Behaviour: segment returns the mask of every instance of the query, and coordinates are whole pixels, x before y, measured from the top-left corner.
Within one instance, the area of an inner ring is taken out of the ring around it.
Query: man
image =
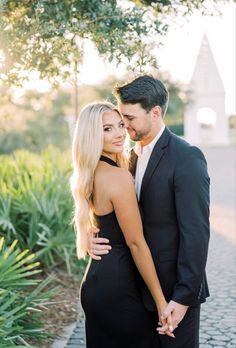
[[[201,151],[173,134],[165,127],[164,118],[168,103],[168,93],[162,82],[150,76],[146,75],[137,78],[131,82],[115,89],[115,93],[120,111],[124,117],[125,125],[131,139],[137,142],[134,150],[131,154],[131,170],[135,177],[135,185],[143,221],[144,234],[152,254],[156,268],[168,305],[163,314],[163,320],[171,313],[175,339],[171,338],[165,335],[159,335],[160,344],[162,348],[199,348],[199,336],[200,304],[204,302],[209,293],[205,274],[209,237],[209,180],[206,161]],[[103,244],[97,244],[104,241],[95,237],[92,241],[91,253],[94,258],[107,252],[110,248]],[[155,319],[155,306],[150,294],[144,284],[141,285],[143,300],[147,310],[152,312]],[[164,331],[162,327],[160,334]]]

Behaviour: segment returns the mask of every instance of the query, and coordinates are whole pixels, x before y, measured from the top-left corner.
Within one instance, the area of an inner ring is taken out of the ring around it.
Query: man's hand
[[[94,227],[93,228],[91,231],[88,244],[88,252],[91,258],[95,260],[101,260],[101,256],[100,255],[108,254],[111,249],[111,247],[109,244],[109,240],[105,238],[101,238],[96,236],[99,231],[99,230]]]
[[[183,319],[187,311],[188,308],[189,307],[178,303],[174,301],[170,301],[166,308],[163,312],[160,319],[162,320],[166,320],[171,314],[172,320],[172,326],[173,326],[171,331],[173,331],[177,328],[179,324]],[[158,332],[161,334],[162,334],[166,331],[168,327],[165,327],[165,325],[160,328],[158,328]]]

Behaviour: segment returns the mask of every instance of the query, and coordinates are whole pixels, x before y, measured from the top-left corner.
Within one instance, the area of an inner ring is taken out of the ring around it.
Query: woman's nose
[[[123,137],[125,134],[125,128],[118,128],[116,134],[117,137]]]

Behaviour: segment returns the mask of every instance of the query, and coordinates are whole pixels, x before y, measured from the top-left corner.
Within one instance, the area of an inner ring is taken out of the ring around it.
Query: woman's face
[[[126,134],[125,128],[123,120],[119,114],[115,111],[108,111],[110,112],[105,112],[103,115],[103,125],[104,135],[103,154],[111,157],[123,151]]]

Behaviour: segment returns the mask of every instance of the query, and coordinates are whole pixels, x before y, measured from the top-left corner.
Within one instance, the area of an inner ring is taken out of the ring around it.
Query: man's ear
[[[155,106],[151,109],[154,119],[158,119],[158,118],[162,117],[162,111],[160,106]]]

